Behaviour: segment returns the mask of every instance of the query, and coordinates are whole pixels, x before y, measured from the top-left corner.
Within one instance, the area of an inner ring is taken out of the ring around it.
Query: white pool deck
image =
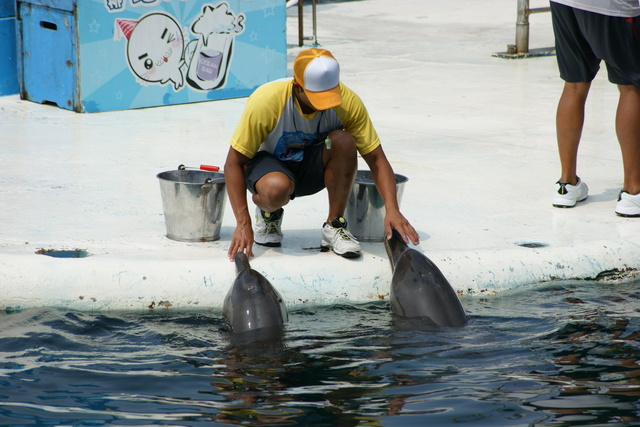
[[[630,280],[640,266],[640,219],[626,219],[614,215],[615,201],[622,182],[621,157],[613,126],[618,89],[607,82],[604,68],[591,89],[578,172],[591,189],[589,199],[572,210],[551,207],[552,186],[559,176],[554,124],[556,104],[562,87],[554,56],[509,60],[492,56],[515,40],[516,1],[366,0],[318,6],[318,43],[331,50],[341,63],[343,80],[364,99],[396,173],[408,176],[401,210],[421,234],[419,249],[435,262],[462,297],[494,294],[547,280],[592,279],[606,271],[624,272],[621,280]],[[226,254],[235,222],[228,201],[219,241],[204,243],[187,243],[167,240],[157,173],[182,165],[224,164],[229,140],[247,100],[239,99],[115,112],[80,114],[7,96],[0,98],[0,310],[47,306],[80,310],[219,309],[236,273]],[[321,225],[327,212],[326,191],[318,195],[297,199],[285,208],[283,248],[269,249],[256,246],[252,266],[270,279],[291,307],[342,302],[358,303],[388,298],[391,270],[382,243],[363,243],[364,257],[353,261],[317,251]],[[550,17],[547,13],[531,15],[530,49],[553,46]],[[297,55],[297,14],[293,7],[288,18],[289,61]],[[56,258],[36,253],[40,250],[85,250],[91,255],[83,258]],[[306,36],[311,35],[310,8],[305,6]],[[538,243],[540,247],[522,247],[527,243]]]

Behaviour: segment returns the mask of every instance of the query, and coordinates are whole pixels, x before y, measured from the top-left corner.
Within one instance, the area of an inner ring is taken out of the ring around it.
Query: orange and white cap
[[[294,62],[293,67],[295,80],[304,90],[311,104],[318,110],[326,110],[340,105],[342,101],[339,85],[339,78],[340,68],[338,63],[329,50],[314,48],[301,51]]]

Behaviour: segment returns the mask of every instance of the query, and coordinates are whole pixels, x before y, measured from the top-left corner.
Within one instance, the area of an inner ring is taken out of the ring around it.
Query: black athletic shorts
[[[572,83],[581,82],[591,82],[595,77],[599,69],[601,60],[605,62],[607,68],[609,81],[614,84],[625,85],[640,85],[640,17],[631,18],[615,17],[585,11],[560,4],[550,1],[552,20],[556,43],[557,60],[561,77],[564,81]]]
[[[295,189],[291,199],[293,199],[297,196],[302,196],[314,194],[325,188],[323,158],[324,141],[313,144],[305,149],[303,158],[300,162],[294,161],[282,161],[272,154],[265,151],[259,151],[246,165],[244,170],[247,187],[251,193],[256,194],[255,186],[256,182],[266,174],[275,171],[284,173],[295,183]]]

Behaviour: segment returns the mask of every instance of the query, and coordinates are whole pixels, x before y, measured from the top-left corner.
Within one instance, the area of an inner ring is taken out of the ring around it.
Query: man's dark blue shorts
[[[551,1],[552,20],[556,43],[557,59],[561,78],[567,82],[573,83],[582,82],[591,82],[595,77],[600,67],[600,61],[604,61],[607,68],[609,81],[615,84],[640,86],[640,17],[630,18],[614,17],[586,11],[559,4]]]
[[[259,151],[246,165],[244,170],[247,187],[251,193],[256,194],[255,186],[256,182],[266,174],[272,172],[281,172],[285,174],[294,182],[295,186],[294,194],[290,196],[292,200],[297,196],[302,196],[314,194],[325,188],[323,158],[324,142],[317,143],[305,149],[303,158],[300,162],[292,161],[282,161],[272,154],[265,151]]]

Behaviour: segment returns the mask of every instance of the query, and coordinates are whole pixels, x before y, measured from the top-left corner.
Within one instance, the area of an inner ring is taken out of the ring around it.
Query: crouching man
[[[281,227],[285,205],[296,197],[314,194],[326,187],[329,201],[328,215],[322,227],[321,247],[346,258],[355,258],[361,255],[360,244],[348,230],[346,221],[343,216],[357,171],[357,153],[361,155],[368,165],[386,208],[384,223],[387,237],[394,227],[408,241],[419,244],[418,234],[401,213],[397,201],[395,176],[365,107],[360,98],[340,81],[338,63],[331,53],[325,49],[311,48],[300,52],[293,65],[294,78],[270,82],[258,88],[249,98],[244,112],[232,138],[224,169],[227,192],[237,223],[228,252],[230,259],[241,250],[251,257],[253,243],[274,247],[280,246],[283,238]],[[252,193],[252,200],[257,207],[254,233],[247,202],[246,189]]]

